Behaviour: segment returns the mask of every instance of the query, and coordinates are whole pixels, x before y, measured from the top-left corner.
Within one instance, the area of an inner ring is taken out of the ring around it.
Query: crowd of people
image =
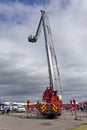
[[[3,105],[2,108],[2,114],[9,114],[10,110],[10,107],[8,106]]]
[[[87,112],[87,103],[81,103],[77,104],[77,110],[83,112]]]

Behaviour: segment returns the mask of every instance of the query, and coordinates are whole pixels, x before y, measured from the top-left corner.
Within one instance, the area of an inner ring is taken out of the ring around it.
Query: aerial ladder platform
[[[35,35],[29,35],[28,37],[28,41],[32,43],[33,43],[37,42],[39,37],[40,37],[40,34],[43,27],[44,38],[45,40],[46,55],[47,57],[48,70],[49,80],[49,84],[48,86],[43,93],[43,102],[41,102],[37,101],[36,105],[33,106],[29,105],[29,100],[27,103],[28,108],[31,107],[36,107],[41,114],[45,116],[53,116],[51,117],[60,116],[61,114],[62,100],[60,98],[60,94],[62,90],[61,84],[60,81],[60,77],[59,68],[57,62],[57,58],[55,52],[54,46],[53,43],[51,30],[48,17],[47,13],[43,10],[41,10],[41,16],[37,30]]]

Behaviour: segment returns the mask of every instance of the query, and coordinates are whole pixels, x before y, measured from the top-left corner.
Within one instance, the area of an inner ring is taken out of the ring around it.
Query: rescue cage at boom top
[[[57,60],[54,47],[52,39],[52,35],[50,26],[48,17],[46,12],[42,10],[41,11],[41,16],[37,30],[35,36],[31,35],[28,37],[28,41],[34,43],[32,42],[37,42],[38,39],[40,35],[42,29],[43,27],[44,36],[45,40],[45,44],[47,59],[48,67],[49,81],[49,85],[43,93],[43,98],[44,102],[40,103],[38,103],[38,109],[42,115],[47,116],[60,116],[61,114],[62,100],[60,99],[60,95],[59,95],[61,91],[60,79],[59,70],[57,63]]]

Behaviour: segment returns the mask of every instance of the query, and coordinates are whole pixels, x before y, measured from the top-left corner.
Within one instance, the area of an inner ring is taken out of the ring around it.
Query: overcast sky
[[[73,98],[84,100],[87,100],[87,57],[87,4],[87,0],[31,0],[0,0],[0,99],[3,100],[23,101],[27,99],[33,100],[37,100],[42,98],[42,94],[45,88],[48,84],[48,73],[46,56],[43,32],[42,30],[40,37],[37,42],[38,43],[33,44],[29,43],[27,39],[28,35],[35,34],[39,21],[41,15],[40,10],[43,9],[48,13],[52,34],[54,44],[58,62],[63,90],[63,99],[66,100]]]

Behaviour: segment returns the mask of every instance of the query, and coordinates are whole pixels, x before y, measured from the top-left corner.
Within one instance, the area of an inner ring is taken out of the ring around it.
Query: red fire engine
[[[31,35],[28,37],[28,41],[32,43],[37,41],[40,35],[40,33],[43,27],[44,36],[45,40],[45,45],[47,58],[48,68],[49,80],[49,84],[45,91],[43,93],[43,98],[44,102],[40,102],[38,101],[36,105],[35,105],[41,114],[45,116],[52,116],[50,117],[60,116],[61,114],[61,110],[62,102],[59,98],[59,95],[61,91],[59,90],[61,90],[60,79],[59,69],[57,64],[57,60],[54,47],[53,43],[51,30],[47,14],[45,11],[41,10],[41,16],[39,24],[35,35]],[[31,107],[29,104],[28,102],[28,106]]]

